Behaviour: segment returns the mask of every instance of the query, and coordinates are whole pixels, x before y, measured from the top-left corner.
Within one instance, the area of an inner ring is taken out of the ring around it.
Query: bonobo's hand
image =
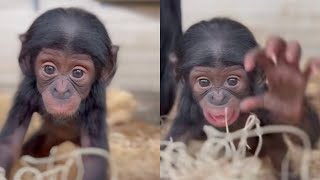
[[[241,104],[241,110],[247,112],[259,108],[263,108],[271,112],[277,119],[278,123],[288,123],[295,124],[300,122],[303,117],[303,104],[307,82],[312,70],[320,66],[320,60],[312,59],[307,66],[307,69],[303,72],[299,69],[299,64],[301,53],[300,45],[296,42],[287,42],[278,37],[273,37],[268,40],[264,49],[254,49],[247,53],[245,57],[244,64],[246,71],[251,71],[258,65],[265,73],[268,86],[268,90],[264,94],[257,96],[249,97],[243,100]]]

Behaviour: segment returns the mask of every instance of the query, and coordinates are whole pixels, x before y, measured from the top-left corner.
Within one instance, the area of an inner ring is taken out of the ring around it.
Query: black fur
[[[160,3],[161,7],[160,12],[161,20],[160,18],[161,24],[161,28],[160,32],[161,42],[160,52],[161,66],[160,97],[161,97],[160,108],[160,115],[166,115],[171,109],[173,105],[175,99],[176,93],[176,82],[173,71],[174,71],[174,66],[173,62],[170,62],[169,56],[175,47],[178,40],[182,34],[181,11],[180,0],[161,0]]]

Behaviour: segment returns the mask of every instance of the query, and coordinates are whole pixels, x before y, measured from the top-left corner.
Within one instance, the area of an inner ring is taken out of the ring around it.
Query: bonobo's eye
[[[54,66],[49,65],[45,65],[44,68],[44,72],[49,75],[50,75],[54,74],[56,69],[55,68]]]
[[[238,84],[239,80],[238,78],[234,77],[229,77],[227,80],[227,84],[230,86],[236,86]]]
[[[201,87],[208,87],[210,85],[210,81],[206,78],[200,78],[199,77],[198,82]]]
[[[75,78],[80,78],[84,75],[84,71],[80,69],[74,69],[72,72],[72,76]]]

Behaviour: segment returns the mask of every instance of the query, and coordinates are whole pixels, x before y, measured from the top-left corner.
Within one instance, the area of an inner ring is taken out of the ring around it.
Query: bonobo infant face
[[[81,101],[87,97],[89,93],[95,77],[95,70],[93,62],[90,56],[85,54],[77,54],[69,53],[59,50],[43,48],[37,56],[35,64],[35,70],[37,82],[37,87],[42,96],[43,102],[47,112],[56,117],[65,117],[72,116],[77,111]]]
[[[199,104],[202,109],[205,119],[211,124],[217,127],[226,127],[226,120],[228,125],[233,124],[238,118],[240,114],[239,106],[241,99],[249,95],[249,82],[247,74],[241,65],[234,65],[234,66],[220,67],[204,67],[198,66],[194,67],[190,73],[189,77],[189,81],[193,91],[193,95]]]

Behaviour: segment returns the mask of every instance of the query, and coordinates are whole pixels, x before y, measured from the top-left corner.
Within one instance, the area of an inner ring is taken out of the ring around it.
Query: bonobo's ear
[[[117,45],[112,45],[111,51],[113,58],[116,63],[117,60],[117,54],[119,50],[119,46]]]
[[[170,63],[171,63],[175,66],[177,64],[178,60],[176,53],[172,52],[169,54],[169,59]]]
[[[170,69],[172,72],[173,77],[176,79],[177,79],[177,74],[176,69],[178,61],[178,57],[177,57],[176,53],[172,52],[169,54],[169,60],[168,64],[169,62],[169,67],[172,67],[172,69]]]
[[[33,71],[34,73],[33,69],[30,56],[28,55],[20,55],[19,60],[19,65],[21,70],[23,74],[29,76],[27,75],[32,75]]]
[[[110,67],[109,67],[105,70],[103,70],[101,78],[102,82],[107,85],[110,83],[116,71],[117,67],[117,55],[119,48],[120,47],[116,45],[112,45],[111,52],[111,56],[109,60],[107,60],[111,62],[109,63],[108,63]]]
[[[31,64],[31,59],[30,54],[29,56],[27,51],[26,53],[25,43],[26,39],[26,35],[25,34],[21,34],[20,36],[19,34],[19,40],[21,41],[22,45],[22,47],[19,56],[19,64],[20,68],[23,73],[23,74],[28,75],[32,75],[33,71],[32,62]]]
[[[23,43],[25,41],[26,37],[26,35],[24,34],[20,34],[19,36],[19,40]]]

